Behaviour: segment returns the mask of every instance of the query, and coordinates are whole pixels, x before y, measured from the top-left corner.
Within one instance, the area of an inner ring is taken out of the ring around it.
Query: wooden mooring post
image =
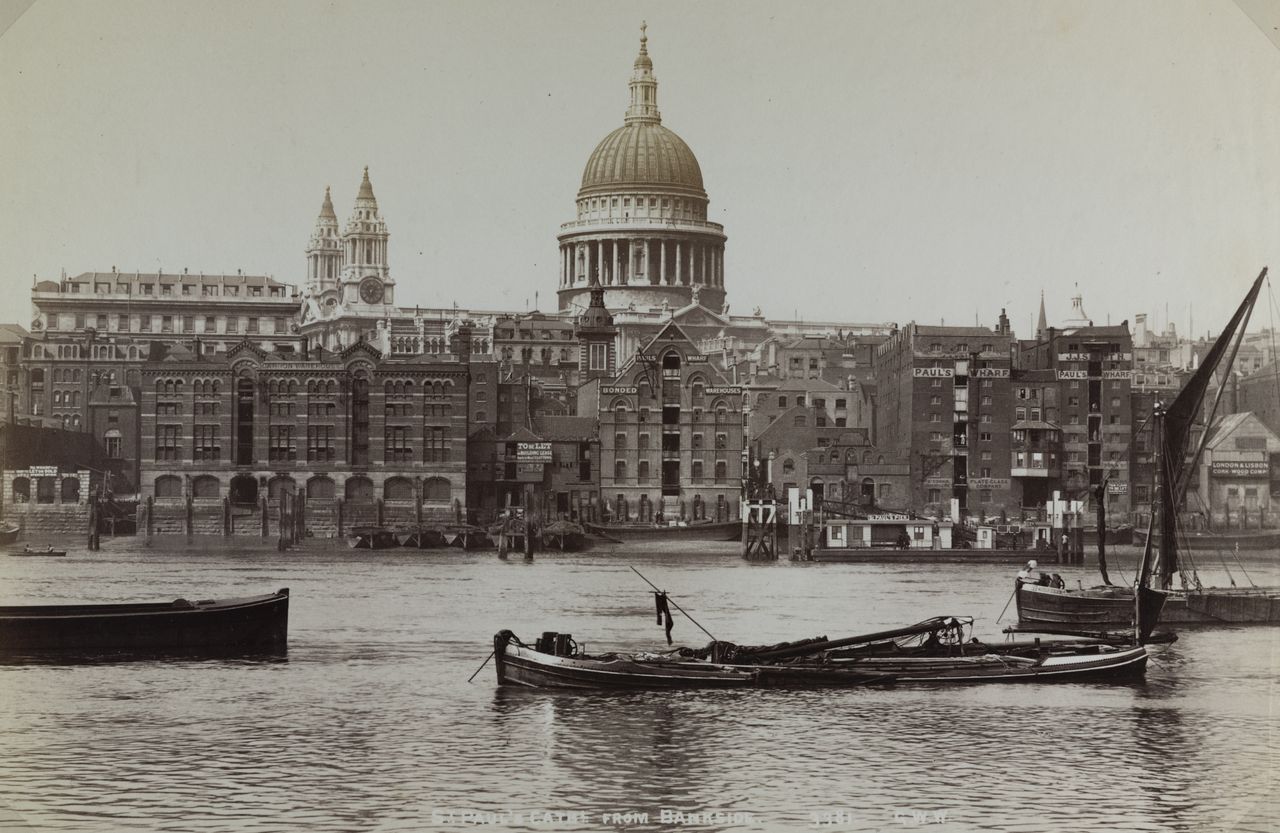
[[[777,524],[778,502],[773,500],[750,500],[745,502],[743,517],[743,559],[757,561],[777,560],[778,555],[778,535]]]

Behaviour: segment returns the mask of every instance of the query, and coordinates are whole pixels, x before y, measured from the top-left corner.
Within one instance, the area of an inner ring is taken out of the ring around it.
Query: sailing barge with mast
[[[1170,405],[1153,413],[1157,469],[1151,525],[1141,539],[1144,544],[1138,584],[1154,570],[1165,598],[1161,621],[1167,624],[1254,623],[1280,623],[1280,588],[1207,588],[1196,586],[1173,589],[1173,577],[1181,574],[1180,550],[1188,538],[1178,523],[1178,512],[1210,432],[1206,430],[1192,454],[1190,438],[1198,420],[1204,414],[1206,427],[1212,425],[1226,385],[1221,383],[1206,416],[1204,406],[1213,377],[1219,366],[1231,367],[1266,275],[1267,268],[1263,269],[1202,363]],[[1086,589],[1057,588],[1019,580],[1015,584],[1019,630],[1088,633],[1111,631],[1133,627],[1135,615],[1134,587],[1113,585],[1107,570],[1104,542],[1099,545],[1099,567],[1104,585]]]

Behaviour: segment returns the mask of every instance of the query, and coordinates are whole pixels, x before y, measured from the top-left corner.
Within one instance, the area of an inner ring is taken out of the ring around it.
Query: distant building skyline
[[[303,3],[188,10],[141,2],[87,9],[72,20],[36,3],[2,37],[0,91],[7,117],[0,127],[0,171],[13,195],[0,210],[0,298],[27,327],[28,277],[103,270],[266,274],[301,287],[316,198],[328,184],[345,204],[348,172],[368,165],[378,183],[379,208],[395,222],[390,258],[398,306],[553,310],[564,257],[554,240],[593,142],[623,111],[618,94],[642,17],[664,86],[663,111],[701,155],[695,162],[716,191],[704,220],[730,229],[734,239],[719,263],[735,313],[762,307],[770,317],[989,325],[1004,307],[1022,336],[1045,289],[1051,319],[1061,319],[1077,286],[1098,325],[1147,313],[1154,330],[1193,318],[1198,330],[1212,330],[1229,316],[1229,297],[1280,251],[1280,111],[1280,54],[1239,7],[988,3],[946,10],[920,4],[814,4],[787,16],[765,2],[619,12],[613,7],[518,7],[478,4],[336,6],[319,16]],[[195,32],[218,34],[215,52]]]

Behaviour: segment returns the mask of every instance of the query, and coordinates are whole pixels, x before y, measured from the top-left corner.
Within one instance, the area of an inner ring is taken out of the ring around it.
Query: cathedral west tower
[[[725,296],[723,259],[726,237],[722,225],[707,220],[708,198],[697,159],[684,140],[661,123],[653,65],[647,50],[647,36],[643,25],[639,53],[635,60],[624,124],[603,139],[588,158],[577,197],[577,219],[562,225],[558,238],[560,246],[559,309],[583,311],[589,304],[593,282],[604,288],[604,301],[610,309],[684,308],[695,301],[717,312],[723,308]]]

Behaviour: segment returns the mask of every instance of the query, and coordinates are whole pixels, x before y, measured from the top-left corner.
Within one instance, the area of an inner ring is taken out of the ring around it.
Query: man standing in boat
[[[1035,583],[1039,580],[1036,571],[1038,565],[1035,560],[1030,560],[1022,570],[1017,574],[1016,583]]]

